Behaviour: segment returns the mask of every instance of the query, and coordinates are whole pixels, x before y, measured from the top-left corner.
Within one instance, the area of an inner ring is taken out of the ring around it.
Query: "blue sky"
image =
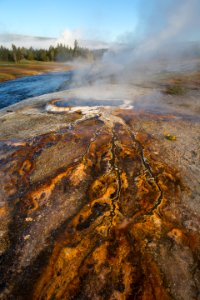
[[[52,37],[56,38],[56,41],[71,44],[76,37],[79,40],[96,40],[108,42],[116,42],[130,39],[147,38],[158,35],[158,38],[162,40],[165,35],[167,39],[184,40],[200,40],[200,0],[56,0],[52,1],[48,0],[0,0],[0,36],[4,34],[3,40],[5,44],[5,35],[12,34],[19,34],[31,36]],[[0,44],[2,41],[1,36],[0,37]],[[24,42],[22,37],[21,42]]]
[[[57,0],[53,1],[45,0],[36,0],[32,1],[22,0],[0,0],[0,31],[6,32],[39,36],[57,37],[66,29],[80,29],[95,35],[104,36],[105,38],[112,39],[125,32],[134,30],[138,20],[139,0],[124,0],[120,1],[114,0],[74,0]]]

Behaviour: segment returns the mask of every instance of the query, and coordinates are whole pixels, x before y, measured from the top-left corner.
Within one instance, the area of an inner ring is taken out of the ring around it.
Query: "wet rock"
[[[158,114],[140,111],[101,107],[81,114],[77,112],[50,114],[41,109],[41,102],[39,108],[35,105],[33,114],[29,115],[31,126],[26,124],[27,120],[26,108],[7,117],[9,126],[14,128],[8,132],[3,126],[1,146],[1,204],[0,208],[1,228],[1,299],[158,299],[197,299],[200,287],[198,266],[200,245],[199,224],[199,159],[198,136],[200,132],[199,119],[193,119],[174,114]],[[163,132],[168,132],[177,138],[174,144],[163,138]]]

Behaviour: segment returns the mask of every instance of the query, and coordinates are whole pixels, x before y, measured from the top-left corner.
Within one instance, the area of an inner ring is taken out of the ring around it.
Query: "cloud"
[[[91,49],[98,49],[105,48],[109,48],[110,44],[109,43],[98,39],[97,35],[92,32],[93,31],[87,32],[80,29],[68,30],[70,29],[65,29],[61,35],[56,41],[56,43],[61,43],[69,46],[72,47],[74,46],[74,41],[77,40],[80,46],[83,47]]]
[[[11,48],[12,44],[14,44],[19,47],[28,47],[26,48],[32,47],[37,49],[40,48],[44,48],[46,49],[50,47],[48,46],[55,46],[59,43],[61,43],[67,46],[72,47],[74,46],[74,41],[77,40],[80,46],[83,47],[91,49],[96,49],[107,48],[110,46],[109,43],[94,38],[94,40],[88,33],[84,32],[79,29],[72,29],[74,30],[65,29],[58,38],[50,37],[38,37],[12,33],[0,33],[0,45],[3,45],[4,47]]]
[[[0,34],[0,45],[5,46],[3,47],[11,48],[12,44],[14,44],[19,47],[25,47],[30,48],[28,47],[39,48],[47,48],[51,45],[55,45],[56,41],[56,39],[55,38],[39,37],[30,36],[26,35],[16,34],[10,34],[2,33],[4,34]]]
[[[75,40],[79,40],[82,39],[83,34],[80,29],[68,30],[70,29],[65,29],[59,38],[58,38],[56,42],[59,43],[61,43],[67,45],[71,47],[73,47],[74,43]]]

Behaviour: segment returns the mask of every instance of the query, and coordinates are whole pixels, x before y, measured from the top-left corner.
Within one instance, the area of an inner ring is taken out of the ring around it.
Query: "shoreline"
[[[0,63],[0,83],[1,83],[23,77],[37,75],[48,73],[59,72],[64,71],[68,71],[72,70],[72,66],[64,64],[65,63],[49,62],[41,62],[35,61],[33,62],[12,63],[3,64],[5,63]]]

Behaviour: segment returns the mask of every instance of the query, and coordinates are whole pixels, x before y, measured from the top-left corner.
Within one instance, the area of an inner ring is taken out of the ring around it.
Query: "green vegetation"
[[[184,87],[179,84],[170,84],[172,85],[168,85],[164,91],[165,94],[172,95],[184,95],[186,91]]]
[[[13,62],[17,63],[20,62],[25,59],[26,60],[31,61],[36,60],[34,61],[53,62],[63,62],[70,61],[76,58],[83,58],[87,60],[91,61],[96,58],[96,55],[100,55],[93,51],[85,48],[79,47],[78,43],[75,39],[74,46],[75,47],[69,47],[62,44],[58,44],[56,47],[50,46],[49,49],[35,49],[31,47],[29,48],[21,47],[17,47],[14,45],[12,45],[12,49],[9,49],[2,46],[0,46],[0,61],[7,62]]]
[[[170,141],[176,141],[177,140],[176,136],[172,135],[168,133],[165,133],[164,135],[165,139],[169,140]]]
[[[67,65],[62,62],[68,62],[72,61],[77,58],[81,58],[89,62],[89,63],[101,57],[105,51],[105,49],[91,50],[79,46],[77,41],[75,39],[74,47],[69,47],[59,43],[56,47],[50,45],[49,49],[38,49],[21,47],[17,47],[13,44],[11,50],[0,45],[0,82],[11,80],[16,78],[25,76],[34,75],[46,72],[61,71],[66,71],[72,68],[68,65]]]

